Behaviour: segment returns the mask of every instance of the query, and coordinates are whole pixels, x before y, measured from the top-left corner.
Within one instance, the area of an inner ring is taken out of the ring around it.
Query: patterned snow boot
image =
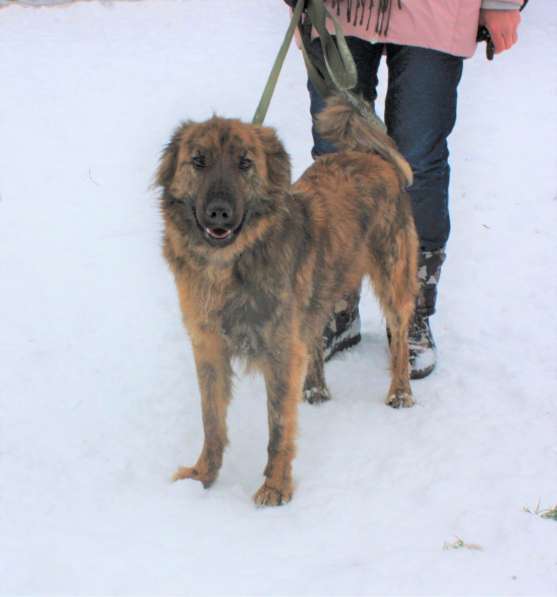
[[[409,351],[410,373],[411,379],[420,379],[426,377],[434,370],[437,359],[436,347],[429,323],[429,317],[434,314],[437,295],[437,288],[443,263],[446,257],[444,248],[432,251],[421,251],[419,258],[418,276],[420,284],[420,289],[416,304],[415,314],[409,330]]]
[[[337,353],[353,346],[361,341],[361,325],[358,306],[359,304],[360,294],[358,292],[347,296],[336,304],[334,311],[323,333],[323,355],[324,361],[328,361]]]

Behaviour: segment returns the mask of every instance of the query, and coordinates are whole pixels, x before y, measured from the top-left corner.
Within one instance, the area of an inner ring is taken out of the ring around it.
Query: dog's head
[[[190,244],[216,248],[228,246],[235,242],[240,233],[256,225],[257,221],[276,210],[281,197],[290,185],[290,165],[289,158],[273,129],[244,123],[240,121],[214,117],[203,123],[186,122],[177,129],[162,155],[155,182],[163,189],[161,204],[165,217]]]

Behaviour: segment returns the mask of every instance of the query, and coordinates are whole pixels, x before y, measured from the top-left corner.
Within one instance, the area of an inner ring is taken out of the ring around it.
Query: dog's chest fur
[[[284,289],[285,284],[272,266],[266,262],[264,256],[252,253],[236,261],[232,267],[229,291],[225,291],[222,307],[218,315],[221,332],[226,339],[230,349],[233,354],[250,358],[255,358],[268,349],[267,342],[269,331],[283,319],[287,305]]]

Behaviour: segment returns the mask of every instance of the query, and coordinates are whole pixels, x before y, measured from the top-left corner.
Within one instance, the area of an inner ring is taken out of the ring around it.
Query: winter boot
[[[437,295],[437,287],[441,272],[441,268],[446,257],[444,248],[432,251],[421,251],[419,258],[418,276],[420,285],[419,294],[416,303],[415,313],[409,329],[409,352],[410,374],[411,379],[420,379],[426,377],[434,370],[437,358],[436,349],[429,322],[429,317],[434,314]]]
[[[360,297],[359,291],[346,296],[340,301],[336,305],[333,313],[327,324],[323,333],[323,355],[324,361],[328,361],[337,353],[353,346],[361,341],[361,325],[358,306]]]

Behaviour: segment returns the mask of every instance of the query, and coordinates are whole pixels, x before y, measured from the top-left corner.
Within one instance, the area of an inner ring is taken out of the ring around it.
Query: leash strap
[[[326,8],[322,0],[307,0],[306,16],[299,26],[302,43],[302,51],[309,78],[321,96],[325,98],[332,94],[339,94],[373,125],[386,132],[386,126],[374,111],[374,106],[367,102],[359,92],[355,91],[358,81],[358,75],[355,63],[338,20]],[[312,27],[318,32],[322,51],[322,57],[311,50],[312,36]],[[328,31],[326,25],[327,18],[333,22],[335,32],[332,36]]]
[[[348,92],[356,87],[358,81],[357,70],[351,53],[337,18],[327,10],[322,0],[309,0],[304,21],[300,25],[300,29],[302,44],[302,50],[308,74],[312,82],[322,96],[326,97],[334,91],[341,92]],[[311,39],[312,27],[318,32],[323,59],[318,58],[311,50]],[[329,33],[326,26],[327,19],[332,20],[335,32],[334,37]]]
[[[322,0],[298,0],[288,28],[266,84],[263,93],[252,120],[253,124],[262,124],[266,116],[277,81],[296,27],[298,27],[301,35],[303,57],[309,77],[322,96],[326,97],[334,91],[340,92],[356,105],[362,101],[350,91],[357,85],[357,72],[355,64],[338,21],[326,8]],[[323,60],[318,59],[310,50],[312,27],[317,30],[323,52]],[[329,34],[326,25],[327,19],[331,19],[334,25],[335,33],[334,37]],[[305,9],[303,20],[302,15]]]
[[[253,124],[261,125],[265,119],[277,81],[295,30],[300,20],[304,5],[306,0],[298,0],[291,19],[290,23],[274,63],[270,74],[264,89],[263,93],[252,120]]]

